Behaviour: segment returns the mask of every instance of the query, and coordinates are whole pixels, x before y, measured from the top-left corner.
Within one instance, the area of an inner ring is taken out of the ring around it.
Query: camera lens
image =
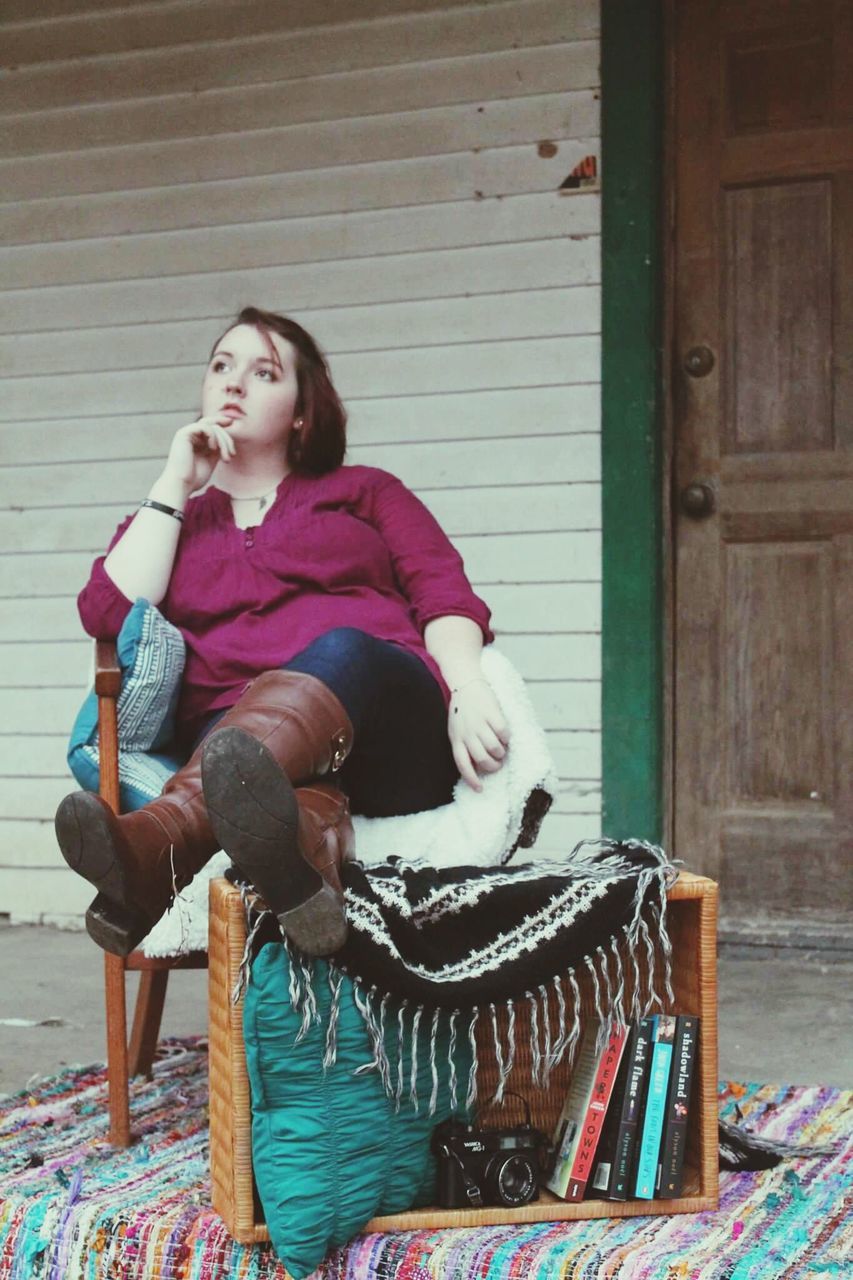
[[[506,1157],[496,1157],[488,1168],[487,1181],[494,1202],[513,1207],[524,1205],[534,1198],[538,1185],[536,1169],[527,1157],[517,1154]]]

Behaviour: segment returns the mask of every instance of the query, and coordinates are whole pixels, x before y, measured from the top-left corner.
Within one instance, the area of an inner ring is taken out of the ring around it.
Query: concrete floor
[[[720,1078],[853,1087],[853,952],[749,946],[721,943],[719,954],[720,1021]],[[85,934],[44,927],[0,926],[0,972],[4,979],[0,993],[0,1094],[16,1092],[68,1065],[89,1063],[105,1059],[102,954]],[[206,1033],[206,971],[184,971],[171,974],[163,1026],[163,1035]],[[137,976],[128,976],[128,998],[133,997]]]

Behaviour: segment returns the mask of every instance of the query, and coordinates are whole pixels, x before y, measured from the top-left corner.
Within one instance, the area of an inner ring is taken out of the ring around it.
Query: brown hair
[[[252,306],[241,308],[237,317],[212,345],[210,359],[224,336],[236,326],[242,324],[252,325],[268,337],[271,330],[286,339],[295,349],[298,392],[296,414],[303,419],[303,426],[289,434],[286,459],[290,470],[319,474],[333,470],[342,463],[346,449],[346,411],[334,387],[326,359],[315,340],[302,326],[290,318]]]

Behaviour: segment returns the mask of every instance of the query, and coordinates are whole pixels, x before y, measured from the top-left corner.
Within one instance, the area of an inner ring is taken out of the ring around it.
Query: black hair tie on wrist
[[[184,519],[184,513],[177,509],[154,500],[146,499],[140,503],[140,508],[147,507],[156,510],[173,517],[181,523]]]

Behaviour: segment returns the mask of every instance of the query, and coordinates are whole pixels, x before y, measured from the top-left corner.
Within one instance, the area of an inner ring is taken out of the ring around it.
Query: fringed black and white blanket
[[[370,870],[354,865],[346,871],[346,891],[351,932],[349,941],[335,961],[370,992],[406,1000],[416,1007],[466,1010],[529,997],[558,980],[589,971],[599,990],[604,1011],[619,1021],[640,1011],[624,1009],[623,955],[627,951],[633,963],[646,964],[652,957],[649,921],[666,949],[665,890],[677,874],[660,849],[639,842],[585,841],[565,864],[544,862],[500,868],[462,867],[439,869],[426,865],[392,864]]]
[[[430,1028],[428,1051],[433,1058],[440,1027],[449,1027],[452,1044],[463,1035],[474,1054],[467,1091],[469,1105],[476,1099],[476,1030],[481,1018],[492,1035],[499,1076],[496,1101],[502,1097],[516,1061],[515,1014],[521,1001],[528,1007],[534,1080],[545,1085],[553,1068],[574,1051],[580,1034],[580,981],[590,983],[602,1029],[641,1017],[672,998],[669,969],[670,946],[666,928],[666,889],[678,872],[659,847],[640,841],[582,841],[566,863],[542,863],[501,868],[466,867],[444,868],[391,861],[378,868],[349,863],[344,876],[351,936],[331,966],[333,991],[337,999],[341,985],[334,974],[348,975],[373,1045],[377,1067],[392,1092],[387,1030],[392,1018],[400,1041],[391,1055],[398,1059],[406,1042],[415,1053],[422,1022]],[[291,997],[307,1025],[316,1014],[310,962],[291,954]],[[252,919],[241,978],[245,979],[254,943],[275,935],[276,923],[266,912]],[[334,1062],[336,1013],[334,1001],[327,1031],[327,1062]],[[496,1011],[503,1005],[508,1015],[501,1031]]]

